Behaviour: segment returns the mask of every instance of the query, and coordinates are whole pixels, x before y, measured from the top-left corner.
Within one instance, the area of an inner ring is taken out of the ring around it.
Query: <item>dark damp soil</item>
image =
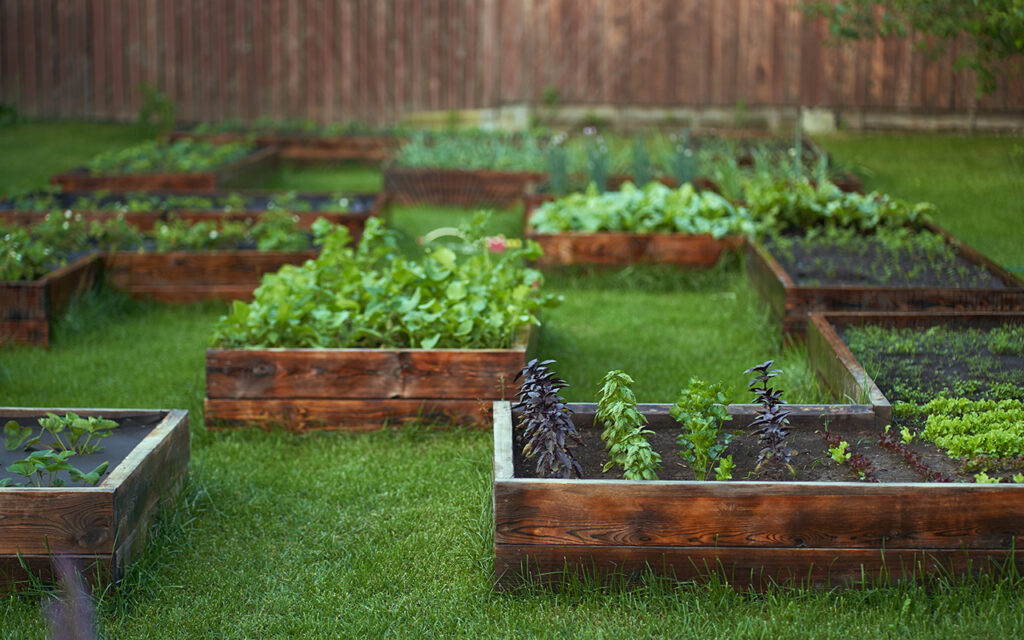
[[[930,328],[889,328],[873,325],[840,328],[839,335],[891,403],[899,401],[923,404],[938,396],[1000,400],[1024,397],[1024,324],[1005,324],[971,328],[937,325]]]
[[[346,205],[343,209],[338,202],[338,197],[329,193],[296,193],[295,197],[282,201],[279,196],[276,202],[272,194],[244,192],[240,201],[236,198],[229,203],[227,194],[192,193],[130,192],[93,192],[73,191],[53,193],[42,190],[0,200],[0,211],[24,210],[33,211],[48,211],[52,209],[101,210],[125,210],[129,203],[148,203],[146,210],[157,212],[173,209],[181,210],[266,211],[277,208],[293,211],[347,211],[351,213],[364,213],[373,207],[376,197],[372,195],[345,196]]]
[[[872,478],[879,482],[926,482],[925,478],[905,461],[901,455],[879,445],[880,433],[872,427],[846,427],[830,431],[848,444],[848,451],[861,456],[866,464],[863,478],[849,461],[840,465],[831,458],[824,428],[801,425],[790,429],[788,439],[792,470],[778,466],[765,465],[758,471],[757,460],[761,447],[755,434],[743,433],[735,436],[725,454],[732,455],[735,466],[731,480],[769,481],[866,482]],[[662,468],[658,474],[658,480],[696,480],[693,474],[679,454],[680,448],[676,441],[681,428],[669,416],[651,416],[649,427],[655,433],[648,437],[653,449],[662,456]],[[592,420],[576,420],[583,444],[570,447],[583,470],[583,479],[622,480],[621,470],[617,468],[602,472],[607,457],[604,444],[600,439],[601,427],[593,424]],[[973,475],[958,472],[956,463],[930,443],[915,440],[909,448],[921,455],[926,471],[939,473],[957,482],[974,482]],[[521,458],[522,443],[517,441],[514,445],[514,469],[516,477],[536,478],[535,463]]]
[[[107,472],[100,480],[100,484],[110,474],[153,429],[167,415],[162,413],[137,416],[112,418],[118,425],[112,432],[111,436],[100,440],[101,450],[86,455],[75,455],[69,458],[68,463],[85,472],[89,472],[104,461],[109,463]],[[16,484],[24,484],[25,477],[7,471],[7,467],[17,461],[25,458],[33,451],[45,449],[43,445],[53,442],[47,433],[42,442],[28,450],[21,448],[10,452],[4,446],[0,446],[0,479],[9,478]],[[37,418],[13,417],[0,414],[0,428],[13,418],[21,427],[30,426],[36,429],[36,435],[40,430]],[[59,472],[67,487],[88,486],[71,482],[67,472]],[[0,434],[0,441],[5,439]]]
[[[841,286],[845,285],[911,287],[972,288],[1004,289],[1007,285],[989,270],[966,259],[948,246],[924,246],[908,243],[903,246],[894,246],[871,236],[866,236],[837,240],[820,237],[787,236],[777,239],[765,239],[764,245],[798,286]]]

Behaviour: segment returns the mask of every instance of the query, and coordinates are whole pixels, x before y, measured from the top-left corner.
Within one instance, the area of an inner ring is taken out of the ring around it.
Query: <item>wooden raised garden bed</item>
[[[302,263],[317,256],[317,250],[297,251],[273,251],[240,250],[236,251],[179,251],[159,253],[116,252],[103,255],[104,278],[106,283],[135,297],[150,298],[166,302],[185,303],[211,299],[227,300],[249,300],[264,274],[275,272],[285,265]]]
[[[109,471],[96,486],[36,487],[0,487],[0,591],[27,579],[29,574],[49,580],[53,577],[53,556],[67,556],[88,579],[103,583],[119,580],[143,549],[149,528],[161,507],[174,499],[186,479],[190,450],[188,412],[181,410],[117,410],[71,409],[82,417],[98,415],[121,423],[112,436],[103,441],[104,450],[90,456],[110,462]],[[31,425],[49,411],[62,415],[69,409],[0,408],[0,424],[12,419]],[[20,452],[6,452],[8,458],[16,459],[25,455]]]
[[[909,311],[990,310],[1007,311],[1024,310],[1024,281],[1017,277],[936,225],[926,222],[925,228],[945,238],[962,259],[987,271],[1005,286],[977,288],[852,285],[798,285],[790,275],[760,242],[748,242],[747,271],[752,284],[766,302],[772,315],[781,322],[784,333],[802,334],[806,328],[808,313],[831,311]]]
[[[513,415],[508,402],[494,403],[494,453],[495,587],[507,588],[528,580],[559,584],[566,571],[600,577],[629,577],[646,571],[683,580],[725,579],[736,588],[760,589],[771,584],[837,586],[979,572],[1015,563],[1019,571],[1024,562],[1014,551],[1016,537],[1024,533],[1024,486],[903,482],[884,483],[785,481],[636,481],[593,479],[540,479],[517,476],[513,454]],[[821,430],[826,422],[832,434],[874,429],[876,415],[868,405],[792,405],[792,430]],[[639,405],[654,431],[678,428],[668,415],[669,405]],[[745,427],[755,415],[754,406],[731,404],[729,429]],[[578,427],[593,425],[595,405],[572,405]]]
[[[372,164],[381,164],[389,158],[392,152],[400,143],[399,136],[366,134],[340,135],[322,135],[295,133],[257,133],[253,134],[221,133],[199,134],[186,131],[178,131],[168,134],[167,138],[171,141],[186,139],[204,140],[216,144],[222,144],[247,141],[251,138],[257,145],[279,147],[282,160],[309,163],[324,163],[348,161],[357,161]]]
[[[169,221],[173,216],[188,222],[233,220],[240,221],[257,218],[268,211],[267,207],[257,208],[255,204],[242,211],[205,210],[200,209],[142,212],[120,212],[106,209],[86,210],[72,206],[80,196],[91,196],[91,192],[72,192],[60,193],[58,203],[62,210],[70,210],[88,222],[112,219],[122,215],[127,223],[144,231],[152,230],[157,223]],[[298,219],[297,223],[300,228],[309,229],[317,218],[323,218],[334,224],[346,226],[355,241],[361,236],[366,220],[371,216],[379,215],[386,202],[384,194],[361,194],[350,196],[350,211],[308,211],[286,210]],[[36,224],[43,221],[49,212],[14,208],[12,200],[0,200],[0,222],[27,225]],[[157,196],[187,197],[191,195],[203,198],[224,198],[233,193],[258,199],[271,195],[266,192],[244,190],[243,191],[219,191],[202,191],[191,193],[179,191],[148,193]],[[132,194],[128,192],[113,192],[103,198],[112,202],[125,202]],[[295,194],[299,199],[322,200],[328,194],[308,192]]]
[[[241,350],[208,349],[207,353],[205,410],[208,424],[231,426],[251,424],[283,427],[297,432],[309,429],[371,430],[398,423],[420,420],[484,426],[490,423],[490,401],[513,396],[516,390],[512,380],[523,367],[538,332],[536,328],[520,331],[511,349],[285,349]]]
[[[38,280],[18,282],[0,282],[0,343],[30,344],[48,347],[49,343],[51,322],[67,305],[71,299],[96,285],[100,272],[99,256],[83,256],[63,267],[49,273]]]
[[[276,170],[278,165],[279,151],[276,147],[261,147],[236,162],[228,164],[214,171],[155,173],[92,174],[86,167],[51,176],[50,183],[61,186],[64,191],[79,190],[95,190],[138,191],[154,190],[175,191],[210,191],[237,186],[245,186]]]
[[[939,326],[965,328],[988,328],[1000,325],[1024,325],[1024,312],[975,311],[949,312],[922,312],[816,312],[809,315],[806,336],[808,355],[812,367],[835,397],[867,402],[874,408],[880,428],[892,422],[892,407],[890,401],[860,363],[840,336],[838,331],[853,326],[875,325],[893,329],[910,327],[927,328]]]
[[[731,235],[718,239],[706,234],[604,232],[594,233],[575,232],[553,233],[539,233],[530,228],[529,219],[540,205],[554,198],[548,196],[529,196],[524,199],[526,209],[524,225],[524,236],[538,243],[545,253],[535,263],[540,266],[560,266],[578,264],[605,265],[609,266],[642,263],[668,264],[697,267],[709,267],[717,263],[723,251],[741,248],[745,241],[743,236]]]
[[[533,172],[444,169],[412,169],[389,167],[384,170],[384,190],[395,203],[404,204],[424,203],[463,206],[490,205],[507,207],[519,203],[531,187],[544,181],[546,174]]]

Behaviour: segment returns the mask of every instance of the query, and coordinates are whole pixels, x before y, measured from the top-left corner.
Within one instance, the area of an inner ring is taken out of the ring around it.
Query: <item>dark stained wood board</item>
[[[120,579],[127,567],[140,553],[149,527],[159,508],[173,500],[185,481],[189,456],[188,411],[80,409],[45,409],[10,407],[0,409],[0,415],[7,417],[42,417],[49,411],[60,413],[73,411],[82,416],[101,415],[108,418],[157,415],[163,417],[122,461],[96,486],[0,488],[0,589],[8,588],[25,577],[25,566],[35,575],[46,578],[52,575],[51,554],[70,554],[82,567],[95,563],[102,567],[101,581]]]
[[[544,181],[545,173],[525,172],[446,169],[412,169],[389,167],[384,169],[384,191],[394,203],[403,204],[425,203],[467,206],[482,205],[509,206],[519,203],[531,187]]]
[[[512,349],[279,349],[245,350],[208,349],[206,413],[209,423],[222,426],[247,424],[274,425],[300,431],[313,428],[356,430],[372,429],[419,418],[482,426],[490,423],[490,400],[514,397],[514,378],[526,361],[538,329],[520,332]]]
[[[768,305],[773,316],[781,321],[784,334],[802,335],[806,331],[807,313],[816,312],[860,310],[865,311],[956,311],[979,310],[1011,311],[1024,310],[1024,281],[1009,272],[936,225],[929,223],[925,227],[944,237],[963,258],[987,269],[1006,284],[1006,289],[982,288],[864,286],[853,285],[817,286],[798,286],[765,247],[756,241],[747,243],[747,270],[751,283]]]
[[[914,580],[924,575],[985,570],[1011,561],[1024,566],[1013,554],[1016,538],[1024,533],[1024,487],[1005,485],[903,483],[876,484],[849,482],[719,482],[531,479],[514,477],[512,461],[512,415],[509,402],[494,402],[494,438],[495,583],[500,590],[526,581],[559,582],[565,569],[598,577],[634,575],[649,569],[657,574],[700,580],[724,576],[734,587],[759,589],[773,583],[837,586],[853,584],[862,579]],[[870,405],[793,405],[792,428],[819,428],[827,418],[831,427],[839,430],[847,421],[875,425],[875,413]],[[731,405],[729,409],[740,429],[756,415],[755,406]],[[667,415],[669,405],[641,405],[639,409],[655,423]],[[570,405],[583,423],[593,419],[594,405]]]
[[[49,346],[50,326],[52,319],[65,308],[72,298],[94,287],[98,281],[100,273],[100,262],[98,256],[88,255],[81,257],[69,264],[47,274],[38,280],[21,282],[0,282],[0,343],[35,344],[45,348]]]
[[[234,186],[242,186],[277,169],[279,154],[277,147],[264,147],[241,159],[214,171],[162,173],[93,174],[83,169],[52,175],[49,181],[67,191],[76,190],[101,190],[134,191],[156,190],[167,191],[213,191]]]

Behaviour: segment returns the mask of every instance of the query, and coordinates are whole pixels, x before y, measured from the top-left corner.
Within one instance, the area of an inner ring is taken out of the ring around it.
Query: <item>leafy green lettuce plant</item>
[[[243,143],[233,143],[218,145],[203,141],[185,139],[169,143],[152,141],[124,149],[102,153],[94,157],[87,165],[87,169],[94,174],[125,174],[151,172],[193,172],[213,170],[241,159],[253,151],[253,146]]]
[[[602,382],[596,417],[605,426],[601,436],[608,452],[609,460],[604,467],[605,472],[616,466],[623,468],[623,478],[629,480],[657,480],[657,471],[661,468],[661,456],[652,449],[646,437],[654,432],[644,428],[648,421],[638,410],[635,396],[632,390],[633,379],[623,371],[613,370],[604,375]]]

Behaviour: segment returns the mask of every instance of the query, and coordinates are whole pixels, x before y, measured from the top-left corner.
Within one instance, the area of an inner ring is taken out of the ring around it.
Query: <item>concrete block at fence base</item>
[[[801,125],[804,131],[810,134],[818,134],[835,132],[837,129],[837,118],[835,112],[830,109],[822,109],[803,109],[801,112]]]

